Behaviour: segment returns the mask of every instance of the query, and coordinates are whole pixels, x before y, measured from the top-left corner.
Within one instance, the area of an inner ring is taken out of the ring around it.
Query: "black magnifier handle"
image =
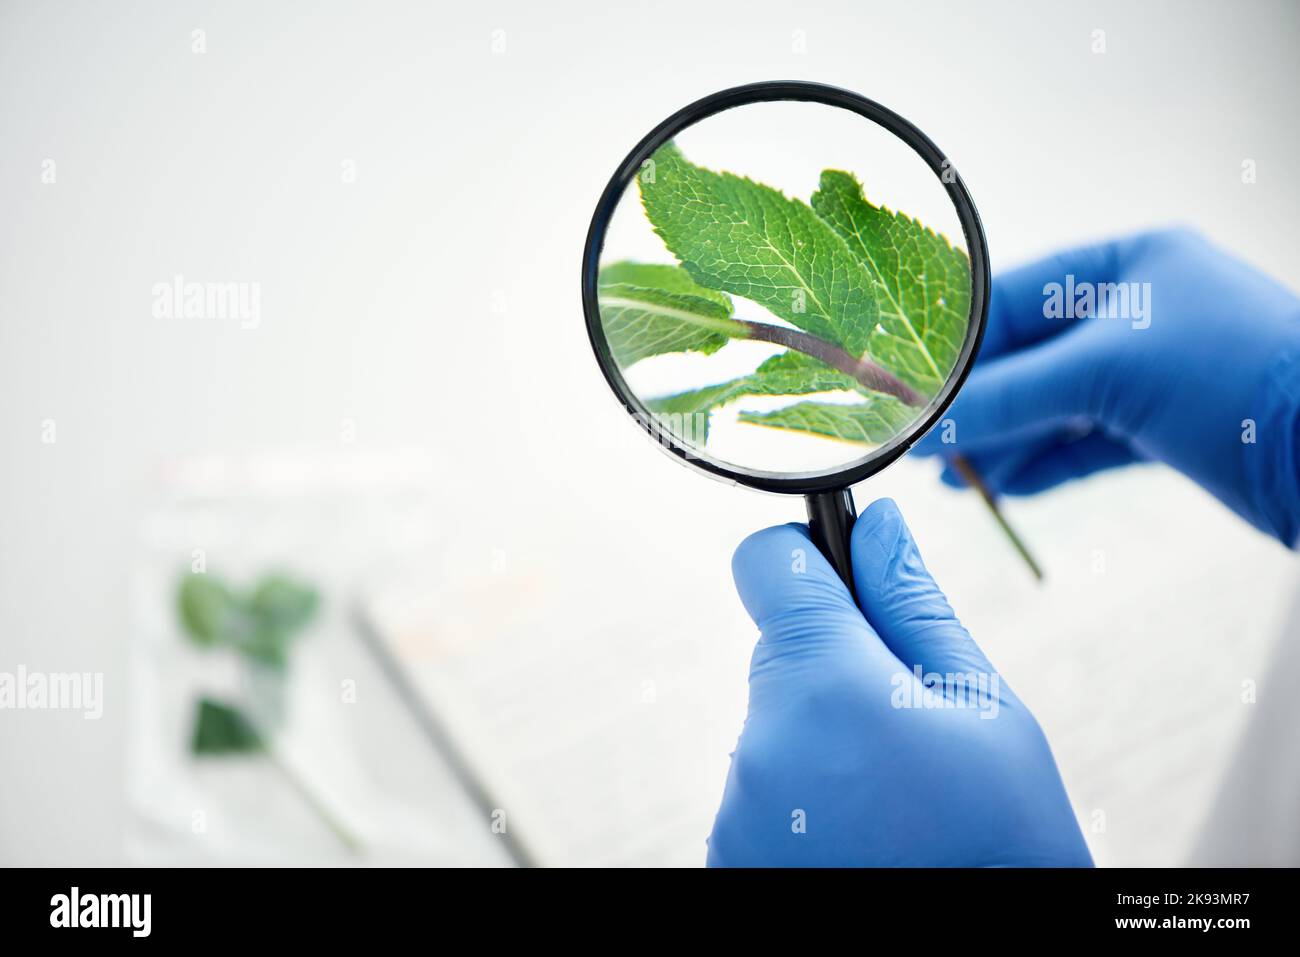
[[[809,529],[812,540],[844,582],[856,602],[850,554],[850,537],[856,517],[856,510],[850,488],[816,493],[806,496]]]

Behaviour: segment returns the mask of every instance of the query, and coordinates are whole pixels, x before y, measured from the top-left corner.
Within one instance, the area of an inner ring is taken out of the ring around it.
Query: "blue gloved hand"
[[[859,516],[852,534],[852,560],[861,609],[799,524],[770,528],[747,537],[736,552],[732,567],[741,599],[762,633],[751,662],[749,708],[709,843],[709,865],[954,865],[1090,866],[1091,860],[1044,735],[1032,715],[1002,681],[956,617],[927,570],[894,502],[881,499]]]
[[[977,365],[944,420],[915,447],[919,454],[965,453],[995,493],[1031,494],[1087,474],[1142,459],[1160,460],[1187,475],[1253,524],[1292,546],[1300,529],[1300,299],[1281,286],[1187,231],[1163,231],[1069,251],[1002,275],[993,283],[988,326]],[[1109,294],[1109,319],[1096,306],[1098,289]],[[943,479],[958,486],[962,480],[949,468]]]

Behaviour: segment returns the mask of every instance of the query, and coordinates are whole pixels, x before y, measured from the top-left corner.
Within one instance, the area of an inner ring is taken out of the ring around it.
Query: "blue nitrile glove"
[[[709,843],[709,865],[1089,866],[1091,860],[1044,735],[1031,714],[998,676],[956,617],[927,570],[894,502],[876,501],[856,520],[850,549],[861,609],[810,539],[805,525],[769,528],[745,539],[732,561],[740,598],[762,633],[751,662],[749,708]]]
[[[1160,460],[1184,473],[1259,528],[1293,546],[1300,531],[1300,298],[1190,231],[1156,232],[1065,252],[1000,276],[993,283],[988,326],[977,365],[944,420],[915,447],[920,454],[964,452],[995,493],[1031,494],[1084,475],[1140,459]],[[1109,319],[1087,304],[1100,287],[1110,296]],[[962,484],[949,468],[944,481]]]

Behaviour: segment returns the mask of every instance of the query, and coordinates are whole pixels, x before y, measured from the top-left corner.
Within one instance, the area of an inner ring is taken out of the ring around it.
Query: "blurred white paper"
[[[590,485],[567,523],[524,500],[496,530],[466,525],[448,554],[375,585],[366,605],[391,654],[499,803],[506,819],[543,864],[700,864],[745,710],[747,665],[756,635],[731,586],[726,560],[744,533],[767,523],[801,518],[802,502],[704,482],[644,451],[647,465],[609,488]],[[932,477],[933,464],[904,460],[858,490],[859,505],[886,494],[899,499],[929,566],[973,636],[1043,724],[1098,864],[1174,866],[1187,860],[1251,711],[1240,696],[1241,680],[1259,672],[1296,579],[1293,555],[1231,515],[1188,481],[1161,467],[1132,468],[1005,506],[1047,568],[1047,583],[1036,587],[975,496],[944,489]],[[685,530],[712,529],[712,548],[680,547]],[[557,482],[577,482],[571,471],[554,470]]]

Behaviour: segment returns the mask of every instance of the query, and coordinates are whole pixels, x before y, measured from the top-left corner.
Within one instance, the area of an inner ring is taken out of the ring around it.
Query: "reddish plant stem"
[[[800,330],[738,319],[748,332],[747,338],[769,342],[806,354],[855,379],[868,389],[892,395],[909,406],[918,407],[924,406],[927,400],[923,395],[895,375],[866,358],[858,359],[843,349],[825,340]]]
[[[870,390],[892,395],[910,407],[923,407],[927,401],[923,395],[892,373],[866,358],[859,359],[832,343],[803,331],[745,320],[737,320],[746,330],[747,338],[773,343],[810,356],[853,378]],[[996,498],[973,465],[964,455],[958,454],[951,457],[952,465],[968,485],[976,490],[1013,546],[1028,566],[1035,579],[1041,582],[1044,576],[1040,566],[1002,513]]]
[[[1018,534],[1011,526],[1003,515],[994,495],[977,470],[967,457],[961,454],[955,454],[950,460],[952,465],[966,484],[976,490],[1013,546],[1027,565],[1036,580],[1040,582],[1045,578],[1042,569]]]

